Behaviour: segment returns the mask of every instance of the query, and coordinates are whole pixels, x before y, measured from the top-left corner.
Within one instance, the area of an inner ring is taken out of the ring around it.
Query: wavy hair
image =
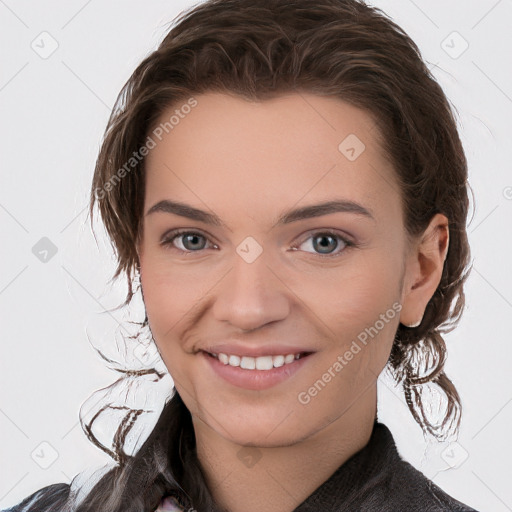
[[[420,325],[412,328],[399,324],[387,367],[403,390],[410,411],[422,430],[440,440],[460,426],[461,404],[457,390],[445,373],[446,345],[442,335],[456,327],[464,307],[463,285],[469,272],[470,254],[466,230],[468,204],[467,164],[451,105],[422,58],[419,49],[406,33],[379,9],[356,0],[208,0],[180,14],[158,48],[142,61],[124,86],[112,111],[95,167],[90,199],[91,223],[97,206],[118,260],[114,279],[126,274],[128,291],[124,305],[128,305],[139,288],[132,285],[139,275],[137,244],[141,234],[145,175],[143,158],[134,160],[163,111],[207,91],[226,92],[250,100],[264,100],[284,93],[307,92],[341,99],[371,114],[382,136],[384,149],[394,168],[400,186],[406,233],[411,240],[423,233],[434,214],[443,212],[449,220],[449,248],[438,288],[427,305]],[[101,478],[79,505],[77,512],[138,512],[155,510],[163,495],[175,495],[185,505],[201,512],[218,510],[209,492],[196,454],[191,415],[175,389],[148,438],[133,456],[123,452],[123,441],[138,412],[126,417],[115,436],[113,450],[109,450],[95,438],[90,427],[85,429],[89,439],[115,459],[117,465]],[[445,403],[441,421],[435,421],[428,413],[425,396],[435,392]],[[147,315],[141,328],[148,328]]]

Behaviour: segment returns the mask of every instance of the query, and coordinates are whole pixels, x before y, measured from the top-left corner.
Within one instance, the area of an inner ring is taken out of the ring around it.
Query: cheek
[[[165,254],[153,251],[146,251],[144,256],[140,257],[140,275],[145,307],[152,335],[164,362],[173,379],[182,382],[187,382],[194,365],[194,356],[191,351],[195,341],[194,336],[197,331],[194,326],[199,325],[202,314],[209,306],[209,301],[205,299],[211,292],[213,286],[218,280],[214,272],[210,272],[202,266],[170,264]],[[199,273],[200,268],[206,272]]]
[[[385,313],[399,297],[399,287],[401,263],[397,254],[384,254],[385,251],[368,250],[367,252],[354,252],[346,264],[327,272],[323,270],[318,272],[316,277],[311,275],[306,278],[298,276],[294,279],[293,288],[317,314],[320,319],[336,333],[344,333],[343,337],[356,335],[357,331],[373,323],[378,319],[380,314]]]
[[[149,256],[141,258],[140,267],[141,283],[146,311],[151,331],[156,342],[163,355],[167,351],[172,349],[171,342],[179,337],[182,322],[190,312],[197,297],[197,292],[193,287],[197,286],[197,281],[188,279],[182,272],[170,270],[168,265],[154,257]]]
[[[323,301],[311,302],[323,326],[329,327],[330,337],[335,337],[330,357],[347,354],[343,359],[350,360],[344,372],[365,381],[380,373],[389,356],[399,319],[400,303],[399,286],[401,263],[397,255],[386,255],[368,252],[350,265],[338,272],[333,272],[329,279],[316,284],[316,293],[322,293]]]
[[[170,263],[170,258],[166,255],[165,251],[148,248],[140,258],[140,269],[141,281],[148,318],[153,321],[154,327],[160,332],[164,329],[168,331],[182,319],[191,313],[191,309],[207,291],[209,287],[207,280],[208,275],[204,271],[201,276],[198,271],[199,266],[188,263],[180,264]]]
[[[173,380],[175,386],[186,386],[181,391],[182,395],[190,388],[189,369],[189,360],[194,356],[184,353],[181,344],[184,321],[192,306],[186,296],[187,287],[183,287],[168,275],[158,270],[158,266],[152,266],[147,259],[145,263],[141,262],[141,282],[144,298],[144,302],[150,329],[154,340],[163,361]]]

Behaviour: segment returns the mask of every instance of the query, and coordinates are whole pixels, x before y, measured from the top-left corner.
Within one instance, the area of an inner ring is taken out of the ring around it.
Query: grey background
[[[28,2],[0,0],[0,47],[1,169],[0,204],[1,246],[0,297],[2,354],[0,361],[0,509],[12,505],[44,485],[67,481],[87,467],[100,467],[111,460],[87,440],[78,423],[78,409],[92,393],[116,380],[120,375],[107,369],[89,344],[88,332],[104,350],[112,350],[112,335],[118,316],[98,313],[119,303],[125,288],[106,285],[115,267],[109,244],[99,228],[97,243],[90,232],[86,210],[94,162],[110,110],[119,90],[141,59],[158,44],[174,16],[195,2],[155,0],[151,2],[85,0]],[[379,419],[391,428],[401,455],[451,495],[481,511],[498,512],[512,510],[509,431],[512,417],[512,387],[510,383],[512,296],[511,256],[512,194],[510,119],[512,112],[511,32],[512,4],[510,0],[455,1],[381,0],[373,2],[405,29],[415,41],[458,113],[475,199],[468,228],[474,267],[467,285],[467,307],[459,328],[446,336],[448,347],[447,372],[461,394],[464,410],[461,431],[456,444],[426,443],[398,391],[384,374],[379,385]],[[171,384],[165,379],[151,388],[156,409]]]

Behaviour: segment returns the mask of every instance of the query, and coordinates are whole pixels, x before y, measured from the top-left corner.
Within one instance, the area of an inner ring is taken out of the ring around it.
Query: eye
[[[312,233],[298,245],[293,247],[294,251],[302,246],[306,246],[313,249],[313,251],[318,251],[316,254],[322,257],[335,257],[341,255],[347,247],[355,246],[355,243],[347,239],[347,238],[332,230],[326,229],[327,230],[317,231]],[[342,248],[336,252],[332,252],[337,248],[341,247]]]
[[[165,234],[160,244],[169,249],[175,249],[185,253],[199,252],[205,248],[205,241],[208,240],[206,236],[199,232],[182,229],[177,229]]]
[[[293,251],[306,244],[315,251],[317,255],[326,258],[340,256],[347,247],[355,246],[356,244],[335,231],[328,229],[312,233],[299,244],[292,247]],[[200,252],[206,248],[209,239],[200,232],[183,229],[175,229],[164,235],[160,244],[169,249],[174,250],[187,254],[196,252]],[[213,248],[218,248],[215,244],[211,244]],[[312,252],[305,249],[301,249],[307,252]],[[337,248],[341,248],[338,251],[334,252]]]

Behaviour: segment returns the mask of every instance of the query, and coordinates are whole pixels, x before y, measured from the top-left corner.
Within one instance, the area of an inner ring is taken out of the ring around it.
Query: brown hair
[[[379,9],[356,0],[208,0],[181,14],[158,48],[139,65],[122,89],[109,121],[97,162],[92,185],[90,208],[91,222],[96,204],[117,255],[118,264],[114,278],[126,273],[129,291],[124,305],[129,304],[135,292],[131,284],[138,273],[137,242],[141,233],[144,192],[144,159],[133,161],[130,169],[125,166],[147,141],[147,137],[163,110],[207,91],[228,92],[250,100],[263,100],[283,93],[306,92],[338,98],[372,114],[382,135],[384,148],[395,169],[401,189],[406,231],[410,239],[422,233],[436,212],[448,217],[450,242],[440,284],[427,306],[421,324],[415,328],[399,325],[387,366],[402,386],[409,409],[423,430],[440,439],[451,429],[459,429],[461,406],[458,392],[443,370],[447,351],[442,335],[454,328],[464,308],[463,284],[467,278],[470,254],[466,231],[468,204],[467,164],[449,101],[423,61],[415,43]],[[144,445],[134,456],[127,456],[117,442],[114,456],[119,464],[96,485],[77,510],[83,512],[105,509],[122,512],[154,510],[163,494],[174,494],[198,511],[216,510],[196,456],[191,416],[176,390]],[[425,411],[422,394],[433,387],[446,398],[446,410],[440,423],[433,422]],[[101,446],[88,429],[90,440]]]

